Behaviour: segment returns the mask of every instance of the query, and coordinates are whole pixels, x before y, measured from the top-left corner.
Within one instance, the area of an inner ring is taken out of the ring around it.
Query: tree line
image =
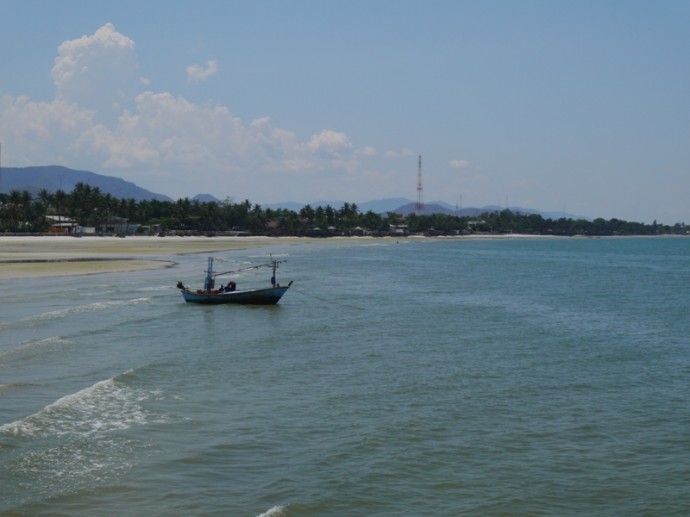
[[[237,203],[227,200],[223,202],[203,202],[186,198],[175,201],[120,199],[84,183],[78,183],[71,192],[41,190],[35,198],[28,190],[0,193],[0,233],[48,233],[56,216],[67,219],[82,227],[94,227],[98,233],[109,233],[114,219],[139,225],[139,232],[211,235],[230,231],[256,235],[279,236],[388,235],[395,234],[453,235],[473,233],[510,233],[571,236],[576,235],[600,236],[629,235],[684,234],[689,231],[683,222],[672,226],[631,222],[615,219],[606,220],[599,218],[593,220],[562,218],[555,219],[545,218],[538,214],[524,214],[508,210],[489,212],[473,217],[444,214],[412,214],[404,217],[392,212],[383,215],[369,211],[362,213],[355,203],[345,203],[339,208],[306,205],[297,212],[287,209],[264,208],[247,200]]]

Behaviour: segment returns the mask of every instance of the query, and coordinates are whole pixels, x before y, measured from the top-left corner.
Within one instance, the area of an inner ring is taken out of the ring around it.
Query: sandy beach
[[[55,276],[60,275],[79,275],[163,268],[174,265],[169,256],[193,253],[206,253],[290,244],[326,243],[333,244],[358,242],[363,243],[384,240],[392,241],[418,239],[438,240],[457,239],[467,240],[480,239],[554,238],[550,236],[511,234],[501,235],[480,235],[436,237],[407,236],[403,237],[330,237],[326,239],[303,237],[152,237],[135,236],[123,238],[113,237],[27,236],[0,236],[0,279]]]
[[[277,238],[263,237],[131,237],[124,238],[110,237],[86,237],[78,238],[66,236],[8,237],[2,236],[0,240],[0,279],[52,276],[59,275],[78,275],[162,268],[172,266],[174,262],[154,257],[161,256],[194,253],[201,253],[252,248],[279,244],[308,242],[313,239],[294,237]]]

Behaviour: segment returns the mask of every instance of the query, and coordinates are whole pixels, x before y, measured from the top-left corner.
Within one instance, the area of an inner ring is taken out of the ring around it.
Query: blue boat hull
[[[194,291],[186,289],[181,289],[182,296],[187,303],[213,304],[235,304],[258,305],[274,305],[278,303],[281,298],[290,287],[292,283],[291,281],[287,286],[228,292],[207,292],[202,290]]]

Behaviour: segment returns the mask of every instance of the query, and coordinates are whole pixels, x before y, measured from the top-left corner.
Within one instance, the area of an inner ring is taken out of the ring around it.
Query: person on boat
[[[236,283],[232,281],[230,281],[227,285],[224,290],[226,292],[230,292],[235,291],[236,287]]]

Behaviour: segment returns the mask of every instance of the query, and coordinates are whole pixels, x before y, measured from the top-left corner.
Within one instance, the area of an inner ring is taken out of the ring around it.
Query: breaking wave
[[[285,508],[282,506],[274,506],[267,511],[257,516],[258,517],[283,517]]]
[[[140,403],[147,398],[148,394],[138,392],[115,378],[111,378],[96,383],[89,387],[75,393],[67,395],[55,401],[36,413],[17,421],[0,426],[0,434],[19,437],[33,437],[71,435],[86,436],[128,428],[132,426],[146,424],[150,416]]]
[[[8,322],[0,324],[0,329],[20,326],[21,327],[44,321],[59,319],[82,314],[107,310],[111,310],[118,307],[144,303],[151,301],[151,297],[141,297],[139,298],[101,302],[97,302],[65,308],[33,315],[14,322]]]
[[[68,343],[69,342],[59,336],[53,336],[46,338],[26,341],[14,348],[0,352],[0,360],[18,354],[24,354],[28,352],[40,353],[44,351],[46,347],[52,347]]]

